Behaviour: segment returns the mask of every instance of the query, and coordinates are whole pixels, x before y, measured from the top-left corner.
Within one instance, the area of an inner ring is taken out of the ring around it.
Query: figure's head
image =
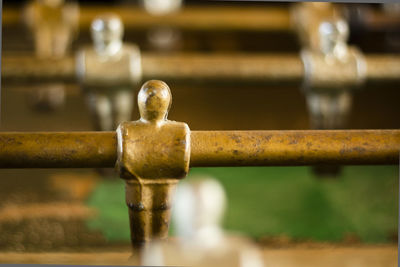
[[[37,2],[39,2],[41,4],[51,7],[58,7],[62,5],[66,1],[62,0],[37,0]]]
[[[164,120],[167,116],[172,100],[170,89],[167,84],[161,81],[157,80],[150,80],[145,83],[142,87],[138,95],[138,106],[141,118],[147,121],[157,121]]]
[[[193,179],[179,183],[175,197],[173,212],[173,219],[176,227],[176,231],[181,237],[190,239],[195,237],[208,239],[219,238],[214,234],[218,233],[214,230],[220,229],[226,206],[226,193],[221,183],[214,178],[203,176],[199,176]]]
[[[153,15],[164,15],[172,13],[177,11],[182,5],[182,0],[142,0],[142,2],[146,11]]]
[[[304,2],[300,3],[304,6],[305,6],[310,9],[312,9],[317,12],[320,11],[325,11],[331,9],[332,9],[332,3],[328,2]]]
[[[116,44],[120,45],[122,41],[124,29],[123,24],[121,20],[118,16],[111,14],[106,14],[96,18],[92,23],[91,26],[92,39],[93,39],[95,47],[99,49],[105,49]]]
[[[322,52],[327,53],[332,52],[337,45],[338,44],[343,44],[347,42],[349,31],[348,25],[346,21],[342,19],[336,19],[338,20],[326,21],[321,23],[319,27],[320,48]]]

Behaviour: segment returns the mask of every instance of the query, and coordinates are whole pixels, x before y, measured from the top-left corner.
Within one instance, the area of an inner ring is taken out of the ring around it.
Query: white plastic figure
[[[172,219],[175,225],[176,233],[179,239],[175,242],[162,243],[156,241],[149,244],[143,251],[141,264],[148,265],[199,266],[215,266],[260,267],[264,266],[261,254],[251,241],[240,235],[228,234],[221,228],[221,223],[227,203],[225,192],[222,186],[217,180],[210,178],[194,179],[188,181],[183,181],[178,184],[172,212]]]
[[[94,47],[88,47],[80,51],[77,55],[77,74],[83,87],[87,93],[89,106],[95,118],[97,130],[114,130],[121,122],[131,120],[131,114],[133,109],[134,97],[134,90],[138,84],[141,78],[141,63],[140,52],[137,46],[130,44],[124,44],[122,40],[124,31],[121,19],[117,16],[109,14],[96,18],[92,23],[91,30]]]

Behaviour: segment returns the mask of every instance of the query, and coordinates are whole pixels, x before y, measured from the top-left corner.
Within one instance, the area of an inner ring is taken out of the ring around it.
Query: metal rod
[[[114,132],[50,132],[42,133],[20,132],[12,132],[8,133],[0,133],[0,168],[66,168],[101,167],[110,167],[114,166],[116,159],[116,144],[117,146],[116,136]]]
[[[389,81],[400,80],[400,55],[383,55],[371,54],[366,57],[367,69],[367,79],[376,82]]]
[[[319,164],[342,164],[346,165],[371,164],[398,164],[400,147],[400,130],[305,130],[301,131],[191,131],[191,154],[190,167],[220,166],[295,166]],[[0,168],[73,168],[114,167],[117,158],[116,137],[115,132],[60,132],[34,133],[2,132],[0,136]]]
[[[88,29],[94,18],[103,13],[114,13],[121,17],[124,23],[125,28],[134,30],[143,29],[159,26],[167,26],[180,28],[186,30],[244,30],[263,31],[267,30],[272,31],[286,31],[291,28],[290,15],[287,8],[271,7],[266,8],[254,7],[220,7],[216,6],[202,7],[185,7],[181,10],[172,14],[155,16],[148,13],[142,8],[133,5],[127,6],[98,6],[80,6],[80,11],[79,26],[83,29]],[[7,25],[20,23],[22,13],[20,9],[12,8],[5,8],[3,11],[3,24]]]
[[[55,81],[74,81],[76,78],[76,71],[75,58],[70,56],[65,57],[61,59],[38,59],[33,56],[21,55],[23,56],[13,55],[6,56],[2,55],[2,78],[14,80],[44,81],[48,80]]]
[[[289,8],[285,7],[260,6],[254,7],[215,6],[203,7],[185,6],[178,12],[173,14],[160,16],[154,16],[148,13],[142,8],[135,6],[104,6],[96,5],[95,7],[81,5],[79,25],[81,29],[88,29],[91,22],[98,14],[111,12],[119,15],[124,22],[125,28],[135,30],[148,28],[161,25],[168,26],[177,27],[188,30],[205,30],[209,31],[222,30],[284,31],[293,31]],[[395,15],[391,15],[373,8],[365,11],[360,22],[367,28],[376,29],[386,29],[389,27],[397,27],[400,23],[400,17]],[[3,25],[7,26],[21,23],[23,13],[21,8],[4,7],[2,17]]]
[[[306,130],[302,131],[233,131],[229,132],[207,131],[192,132],[191,152],[191,166],[277,166],[281,165],[290,166],[321,164],[343,164],[347,165],[370,164],[395,164],[399,163],[400,141],[400,130]]]
[[[159,55],[148,53],[143,53],[142,58],[143,78],[147,80],[156,78],[168,81],[172,80],[228,82],[243,81],[251,81],[269,83],[301,83],[304,73],[304,66],[299,56],[295,54],[238,54],[234,55],[228,54],[204,54],[194,53]],[[2,60],[2,79],[29,80],[46,80],[71,81],[75,80],[75,58],[69,57],[59,60],[39,60],[33,57],[10,55],[3,55]],[[366,55],[367,71],[367,80],[372,82],[393,81],[400,81],[400,55],[373,55]]]
[[[303,75],[303,63],[297,55],[283,54],[279,55],[273,54],[234,54],[204,54],[186,53],[188,54],[164,55],[143,54],[143,74],[145,78],[155,77],[162,80],[182,80],[186,81],[195,80],[201,81],[205,80],[220,81],[236,81],[241,80],[267,82],[280,82],[284,81],[290,83],[300,82]]]

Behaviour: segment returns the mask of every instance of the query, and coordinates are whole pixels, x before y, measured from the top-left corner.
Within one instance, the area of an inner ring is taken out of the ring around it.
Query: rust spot
[[[170,205],[169,205],[165,202],[161,203],[159,206],[153,207],[154,212],[155,211],[162,211],[169,210],[171,208]],[[167,221],[167,219],[164,220]]]
[[[354,147],[353,150],[357,152],[362,153],[366,151],[366,149],[362,147]]]
[[[290,145],[297,144],[298,142],[298,140],[296,139],[294,139],[290,141],[289,144]]]
[[[269,142],[272,137],[272,135],[267,135],[263,137],[264,140],[268,142],[268,140]]]
[[[238,135],[232,134],[228,136],[237,143],[239,143],[237,144],[241,143],[240,137]]]
[[[266,150],[258,148],[256,151],[256,154],[260,154],[264,152]]]
[[[143,211],[145,209],[143,203],[141,202],[137,203],[139,204],[129,203],[128,202],[128,207],[132,210],[138,212]]]

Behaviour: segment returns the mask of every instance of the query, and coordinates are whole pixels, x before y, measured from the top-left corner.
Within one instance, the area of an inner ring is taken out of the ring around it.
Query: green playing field
[[[398,167],[392,166],[349,166],[343,168],[341,175],[336,179],[318,179],[313,173],[309,167],[256,167],[224,168],[192,168],[188,178],[201,175],[214,177],[222,182],[228,195],[228,209],[226,213],[224,224],[226,229],[242,232],[250,236],[258,238],[265,236],[286,236],[294,240],[341,241],[349,236],[354,236],[364,242],[389,242],[397,232],[398,210]],[[124,203],[124,188],[123,181],[119,179],[101,181],[87,202],[90,206],[98,208],[100,216],[88,222],[89,228],[101,230],[109,240],[129,240],[129,234],[127,209]]]

